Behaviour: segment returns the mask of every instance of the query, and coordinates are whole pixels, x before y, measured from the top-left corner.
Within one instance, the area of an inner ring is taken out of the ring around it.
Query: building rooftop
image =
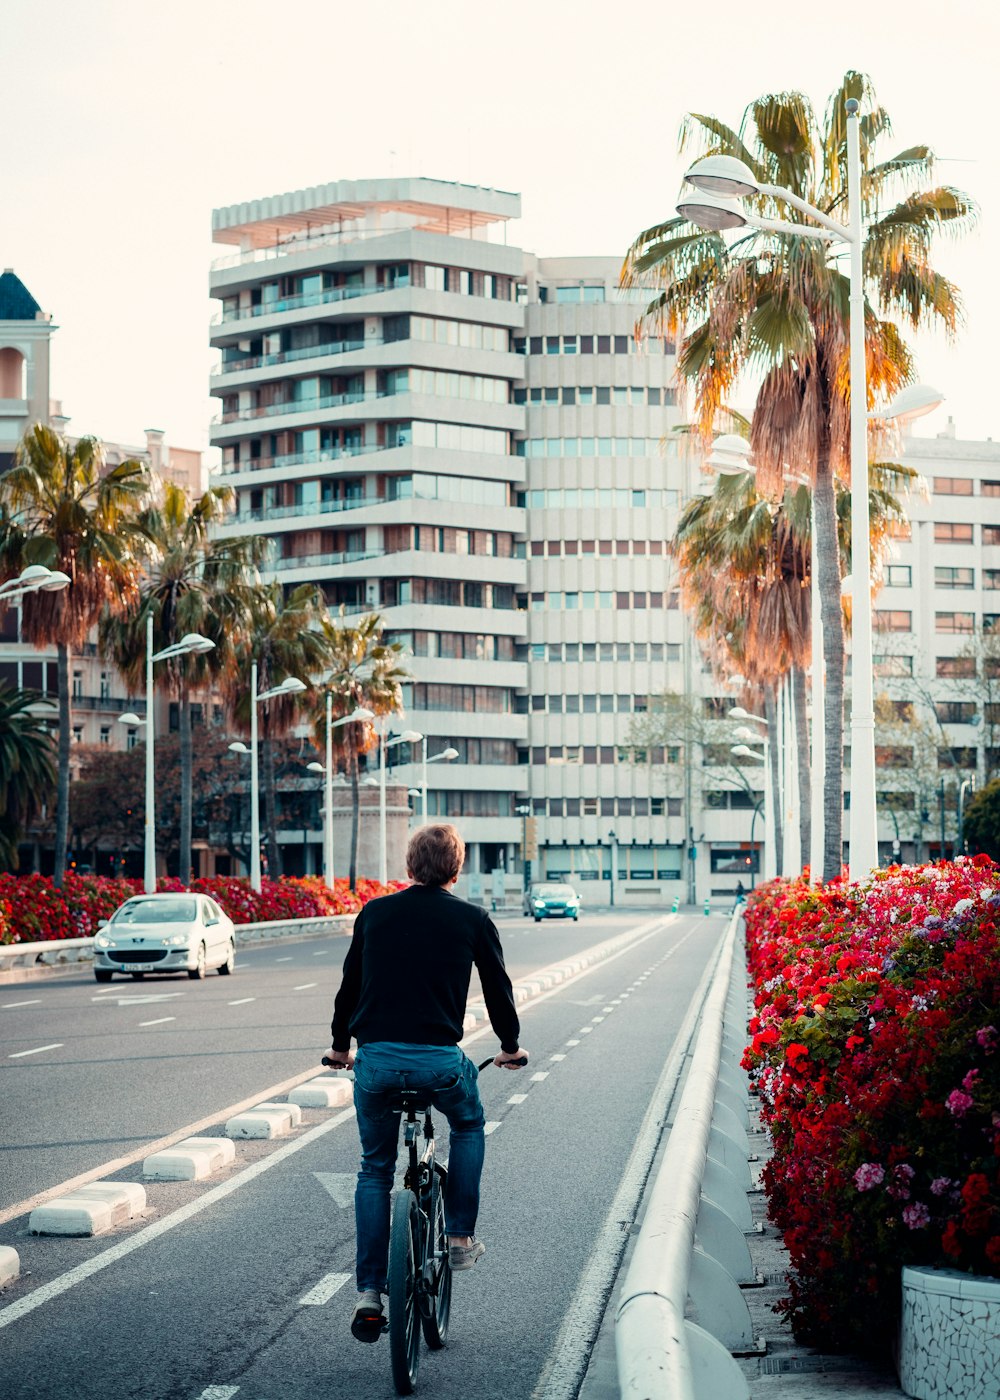
[[[213,241],[235,244],[245,249],[269,247],[307,237],[333,227],[347,232],[351,225],[381,226],[387,229],[403,227],[444,234],[474,236],[475,229],[521,216],[520,195],[488,188],[425,178],[394,178],[339,181],[216,209],[213,213]]]
[[[11,268],[6,268],[0,276],[0,321],[33,321],[41,310],[40,306]]]

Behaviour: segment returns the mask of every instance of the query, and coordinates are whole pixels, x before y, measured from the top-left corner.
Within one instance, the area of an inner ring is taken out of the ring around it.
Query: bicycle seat
[[[386,1100],[391,1111],[407,1113],[412,1110],[416,1114],[424,1113],[431,1108],[431,1097],[425,1089],[404,1089],[394,1093]]]

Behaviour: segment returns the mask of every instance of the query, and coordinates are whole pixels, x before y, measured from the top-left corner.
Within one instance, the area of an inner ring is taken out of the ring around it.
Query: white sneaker
[[[467,1246],[449,1244],[449,1258],[450,1268],[452,1272],[466,1271],[472,1268],[475,1264],[486,1252],[486,1246],[474,1237],[472,1243]]]

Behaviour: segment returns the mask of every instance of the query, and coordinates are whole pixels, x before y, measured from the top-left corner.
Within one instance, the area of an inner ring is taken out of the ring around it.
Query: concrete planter
[[[961,1395],[962,1400],[995,1400],[1000,1394],[1000,1280],[929,1266],[912,1266],[902,1270],[902,1310],[899,1365],[900,1382],[904,1392],[915,1400],[943,1400]]]

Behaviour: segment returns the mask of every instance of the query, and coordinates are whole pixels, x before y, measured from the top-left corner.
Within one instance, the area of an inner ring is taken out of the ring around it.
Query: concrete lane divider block
[[[273,1138],[283,1135],[301,1123],[301,1108],[295,1103],[278,1104],[265,1102],[231,1118],[226,1124],[226,1135],[231,1138]]]
[[[235,1146],[229,1138],[192,1137],[181,1141],[170,1148],[153,1154],[143,1161],[143,1174],[146,1179],[165,1181],[199,1180],[209,1176],[235,1159]]]
[[[3,1287],[17,1280],[20,1272],[20,1262],[18,1254],[14,1248],[7,1246],[0,1246],[0,1287]]]
[[[305,1108],[328,1108],[345,1106],[353,1102],[353,1087],[351,1082],[344,1078],[334,1078],[320,1077],[292,1089],[287,1096],[289,1104]]]
[[[105,1233],[145,1210],[146,1196],[143,1186],[137,1183],[92,1182],[34,1209],[29,1218],[30,1233],[44,1235],[91,1236]]]

